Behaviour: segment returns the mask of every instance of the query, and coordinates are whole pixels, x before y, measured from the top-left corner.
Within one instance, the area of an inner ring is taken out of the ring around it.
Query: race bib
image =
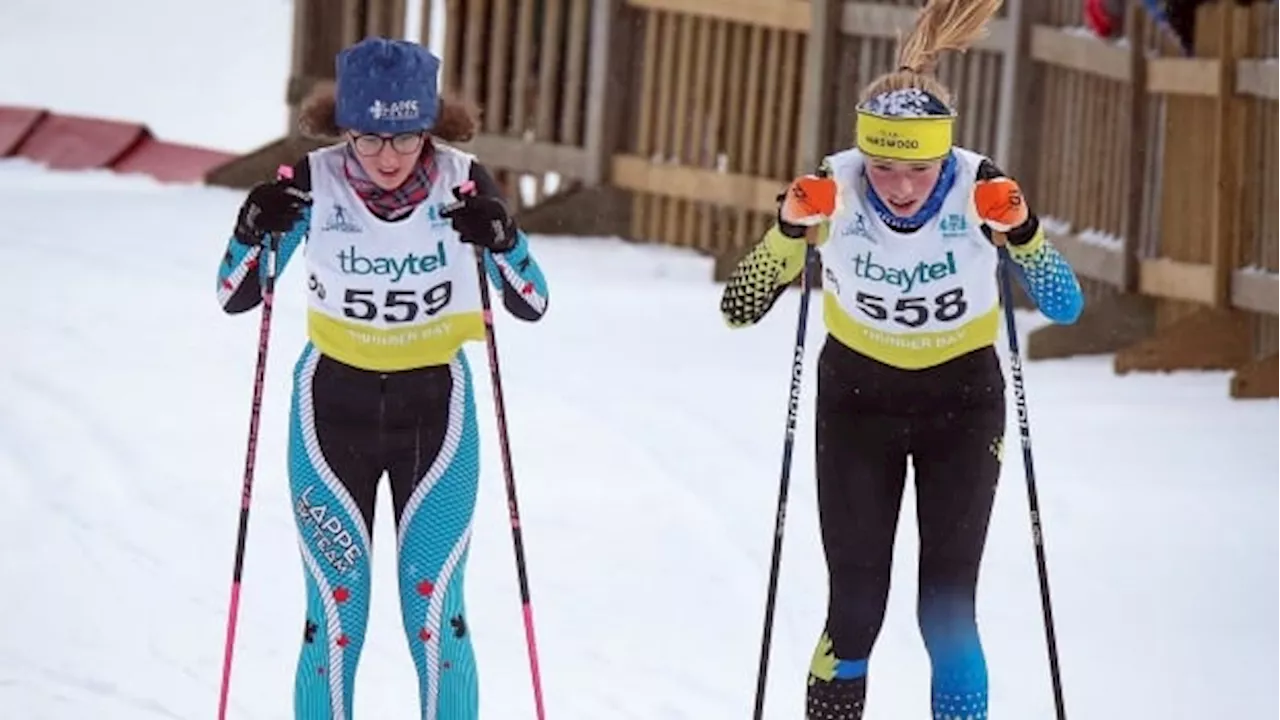
[[[448,363],[464,342],[485,337],[473,246],[462,243],[438,210],[453,198],[449,190],[469,174],[465,159],[437,148],[439,173],[430,196],[405,219],[390,223],[371,214],[345,181],[341,167],[341,148],[329,148],[312,155],[312,231],[306,246],[309,303],[308,334],[320,351],[346,364],[373,370],[396,370]]]
[[[969,209],[975,165],[971,171],[962,157],[955,184],[933,219],[914,233],[898,233],[884,224],[866,199],[860,185],[860,156],[833,163],[843,194],[840,213],[832,219],[828,240],[822,247],[825,320],[833,334],[858,351],[892,365],[912,369],[935,365],[993,342],[998,332],[999,296],[994,277],[999,257]]]

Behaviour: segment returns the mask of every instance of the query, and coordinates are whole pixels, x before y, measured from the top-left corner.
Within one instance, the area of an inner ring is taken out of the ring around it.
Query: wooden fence
[[[626,91],[619,103],[635,109],[635,118],[612,160],[612,183],[634,195],[629,236],[702,249],[731,264],[771,223],[777,194],[791,176],[814,167],[822,154],[847,145],[852,135],[853,101],[861,84],[893,67],[894,35],[912,21],[912,6],[826,0],[627,0],[621,14],[640,40],[629,61],[638,68],[639,83]],[[993,145],[1010,118],[1001,116],[1002,55],[1008,50],[1007,20],[1001,18],[979,50],[964,57],[948,58],[941,69],[943,78],[975,92],[962,95],[961,110],[990,109],[965,115],[958,129],[961,138]]]
[[[1116,351],[1115,370],[1238,369],[1231,391],[1237,396],[1276,395],[1277,297],[1277,144],[1276,5],[1220,3],[1199,8],[1194,58],[1175,57],[1172,43],[1157,34],[1146,14],[1134,6],[1126,19],[1126,43],[1109,44],[1061,26],[1071,17],[1036,18],[1029,26],[1031,108],[1026,119],[1029,164],[1021,168],[1035,206],[1048,220],[1054,242],[1088,281],[1090,312],[1077,326],[1048,328],[1033,338],[1028,352],[1037,357],[1063,356],[1084,351]]]
[[[1277,395],[1277,134],[1276,4],[1218,1],[1199,10],[1194,57],[1180,57],[1133,0],[1121,42],[1100,41],[1082,28],[1081,0],[1007,0],[984,40],[966,54],[945,56],[939,71],[961,111],[957,142],[990,156],[1022,181],[1052,237],[1085,281],[1089,302],[1079,324],[1036,331],[1027,347],[1032,358],[1114,351],[1116,371],[1192,368],[1234,368],[1233,396]],[[922,0],[445,0],[443,85],[483,106],[483,133],[467,146],[498,172],[526,225],[540,231],[622,235],[634,240],[683,246],[714,255],[720,278],[772,221],[776,196],[791,176],[812,168],[823,154],[851,145],[855,98],[866,81],[893,68],[897,37],[909,27]],[[294,106],[314,81],[331,77],[333,52],[366,34],[403,35],[405,0],[325,0],[296,0],[294,71],[287,97]],[[298,139],[289,136],[221,172],[228,184],[266,173],[277,154],[299,150]],[[421,37],[430,37],[430,0],[423,2]]]

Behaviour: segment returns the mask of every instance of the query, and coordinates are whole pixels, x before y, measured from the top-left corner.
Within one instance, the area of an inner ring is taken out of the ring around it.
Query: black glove
[[[458,201],[447,206],[441,211],[440,216],[450,220],[453,230],[458,233],[462,241],[484,247],[494,252],[503,253],[514,247],[517,239],[517,229],[502,200],[492,196],[481,196],[466,193],[459,187],[455,187],[452,192]]]
[[[236,221],[235,236],[241,242],[249,245],[262,244],[268,235],[284,233],[292,229],[310,202],[309,194],[286,180],[278,180],[260,183],[253,187],[242,205]]]

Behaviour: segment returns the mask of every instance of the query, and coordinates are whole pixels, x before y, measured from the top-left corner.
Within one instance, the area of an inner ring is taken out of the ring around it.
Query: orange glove
[[[808,227],[817,225],[828,219],[835,213],[836,207],[837,186],[833,178],[806,175],[794,180],[780,198],[779,219],[788,224]]]
[[[1029,213],[1020,188],[1016,181],[1006,177],[1002,177],[989,180],[981,180],[976,183],[973,195],[977,214],[993,231],[1006,233],[1020,226],[1028,220]]]

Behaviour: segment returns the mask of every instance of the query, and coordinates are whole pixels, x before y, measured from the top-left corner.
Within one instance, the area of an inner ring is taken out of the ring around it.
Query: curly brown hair
[[[334,82],[326,81],[317,84],[302,102],[298,122],[299,128],[304,136],[321,140],[333,140],[341,137],[344,129],[337,126],[335,115],[336,99]],[[473,103],[444,93],[440,99],[440,105],[435,124],[429,131],[431,135],[446,142],[465,142],[473,139],[479,128],[480,109]]]
[[[873,80],[862,92],[859,102],[864,102],[877,95],[894,90],[914,88],[930,93],[949,106],[952,105],[951,93],[934,75],[939,56],[945,50],[965,51],[972,43],[984,35],[986,22],[999,10],[1003,0],[929,0],[921,10],[912,29],[902,41],[898,56],[898,68]]]

